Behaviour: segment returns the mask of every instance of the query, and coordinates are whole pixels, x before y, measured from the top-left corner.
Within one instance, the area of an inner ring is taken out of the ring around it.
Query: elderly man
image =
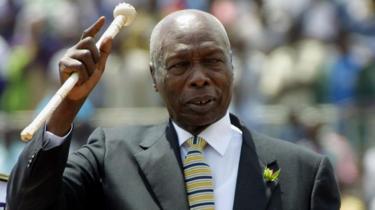
[[[170,121],[156,125],[119,128],[97,129],[91,136],[85,146],[67,157],[71,132],[71,124],[80,107],[102,75],[111,47],[111,40],[106,38],[99,51],[95,47],[94,37],[104,23],[103,17],[83,33],[82,39],[65,54],[60,63],[60,73],[62,82],[74,71],[80,72],[80,81],[52,116],[45,129],[40,130],[33,141],[26,147],[12,173],[8,190],[9,209],[119,209],[145,210],[160,209],[174,210],[193,209],[238,209],[269,210],[273,209],[296,210],[338,210],[340,205],[339,194],[331,166],[326,158],[304,150],[294,145],[249,131],[234,115],[227,113],[232,94],[233,70],[230,45],[225,29],[217,19],[208,13],[194,10],[185,10],[170,14],[157,24],[151,35],[150,48],[151,61],[150,68],[155,90],[162,96],[169,113]]]

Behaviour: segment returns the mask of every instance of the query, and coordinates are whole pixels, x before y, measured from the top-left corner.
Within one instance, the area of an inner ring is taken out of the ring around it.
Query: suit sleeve
[[[40,129],[35,137],[24,149],[11,173],[7,191],[7,204],[9,209],[16,210],[21,210],[36,209],[40,210],[49,209],[59,210],[72,209],[85,209],[91,205],[99,206],[100,200],[96,200],[92,205],[88,198],[93,194],[98,197],[100,177],[99,169],[104,152],[103,145],[103,136],[101,130],[98,130],[91,135],[91,139],[88,144],[77,151],[68,157],[71,135],[62,145],[46,150],[43,142],[44,130]],[[95,197],[90,198],[95,200]]]
[[[332,166],[327,158],[323,157],[320,162],[317,171],[314,182],[314,185],[312,190],[311,205],[311,210],[340,210],[340,195],[336,180],[335,179],[334,172]]]

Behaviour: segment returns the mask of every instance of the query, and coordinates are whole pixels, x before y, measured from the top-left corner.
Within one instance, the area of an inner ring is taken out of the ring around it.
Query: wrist
[[[73,100],[65,98],[62,102],[54,112],[51,117],[47,122],[46,132],[47,131],[48,131],[58,136],[63,136],[67,134],[71,128],[71,126],[76,116],[79,111],[85,100],[86,99],[78,100]]]

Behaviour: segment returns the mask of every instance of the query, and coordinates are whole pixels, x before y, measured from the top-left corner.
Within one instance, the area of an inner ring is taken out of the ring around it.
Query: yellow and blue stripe
[[[187,144],[189,145],[187,154],[183,162],[183,164],[187,194],[188,196],[189,206],[191,210],[214,210],[214,188],[213,181],[210,168],[204,158],[203,150],[207,143],[203,138],[195,136],[188,139]]]

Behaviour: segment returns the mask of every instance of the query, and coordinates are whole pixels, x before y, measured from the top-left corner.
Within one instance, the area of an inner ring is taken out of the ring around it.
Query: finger
[[[104,24],[105,22],[105,17],[103,16],[101,16],[95,23],[88,28],[84,30],[82,34],[81,39],[83,39],[89,36],[94,37],[95,37],[95,36],[100,30]]]
[[[77,84],[80,85],[87,81],[89,78],[87,71],[85,68],[85,66],[81,61],[74,59],[70,57],[66,57],[62,58],[59,64],[60,68],[60,73],[61,83],[62,83],[68,79],[73,72],[78,72],[79,74],[79,80]]]
[[[59,61],[59,71],[61,83],[62,83],[74,72],[78,72],[78,71],[73,69],[71,66],[77,65],[73,63],[75,61],[72,61],[69,57],[65,56]]]
[[[87,49],[91,52],[92,58],[94,61],[94,63],[97,63],[99,60],[99,48],[98,50],[95,44],[95,40],[91,37],[87,37],[85,38],[76,44],[75,48],[78,49]]]
[[[74,59],[79,61],[84,64],[87,75],[89,76],[95,71],[96,67],[95,61],[93,60],[93,56],[90,50],[86,49],[78,49],[80,50],[76,50],[73,52],[75,53],[68,57],[70,57]]]

